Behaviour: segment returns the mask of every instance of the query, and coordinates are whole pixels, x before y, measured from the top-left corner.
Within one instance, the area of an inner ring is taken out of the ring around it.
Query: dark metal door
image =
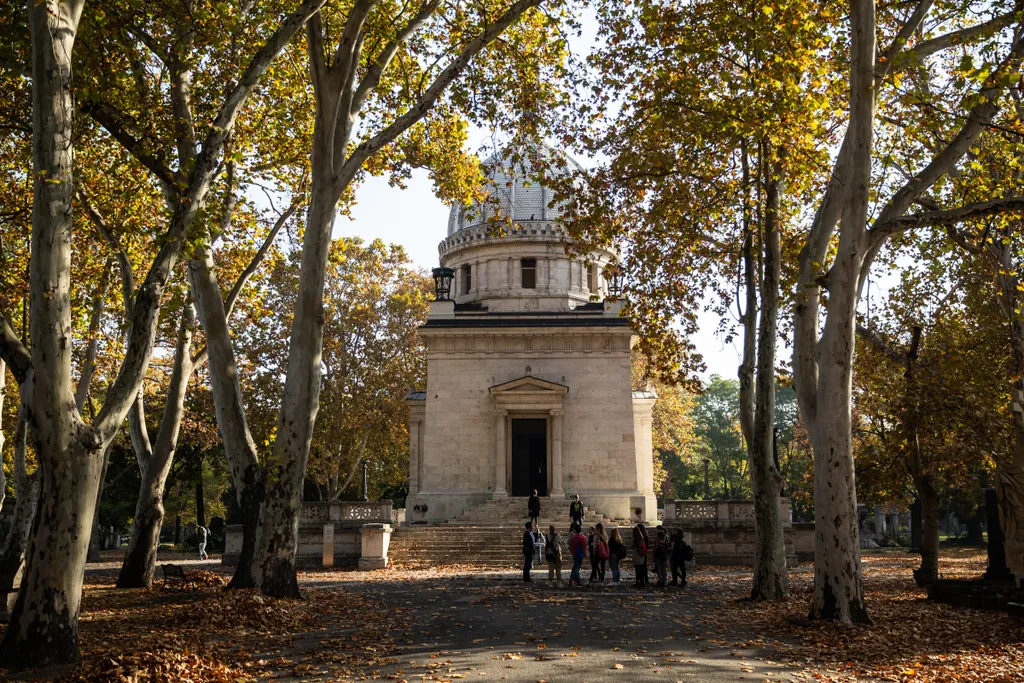
[[[511,496],[529,496],[535,488],[541,496],[547,496],[547,420],[543,418],[511,419],[512,473]]]

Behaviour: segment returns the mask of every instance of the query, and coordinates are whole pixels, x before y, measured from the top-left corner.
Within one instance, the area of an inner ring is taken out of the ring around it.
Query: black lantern
[[[621,265],[617,263],[612,263],[605,269],[605,276],[608,280],[608,293],[611,298],[618,298],[622,296],[624,275]]]
[[[444,267],[432,268],[432,274],[435,284],[435,301],[446,301],[450,300],[451,288],[455,273],[454,268]]]

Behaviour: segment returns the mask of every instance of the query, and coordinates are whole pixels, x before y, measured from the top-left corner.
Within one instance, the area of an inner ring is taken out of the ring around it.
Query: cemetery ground
[[[523,584],[516,569],[486,571],[460,567],[419,570],[397,567],[375,572],[336,571],[304,572],[300,577],[304,601],[272,601],[248,591],[222,591],[225,575],[217,562],[184,564],[199,586],[195,589],[115,590],[116,562],[89,566],[81,619],[82,664],[71,671],[45,672],[44,680],[79,681],[371,681],[737,681],[1024,681],[1024,619],[1001,613],[957,608],[929,602],[910,578],[916,556],[889,552],[864,555],[865,587],[874,626],[849,628],[805,622],[812,575],[809,564],[791,571],[792,598],[781,604],[755,604],[742,600],[749,588],[749,570],[699,569],[684,589],[636,590],[626,578],[619,587],[572,589],[547,587],[539,570],[532,585]],[[983,552],[948,551],[940,568],[946,577],[979,575],[985,568]],[[41,680],[27,675],[12,680]]]

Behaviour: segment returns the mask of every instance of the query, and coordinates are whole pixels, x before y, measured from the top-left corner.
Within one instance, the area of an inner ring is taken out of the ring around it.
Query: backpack
[[[605,541],[600,541],[597,545],[597,554],[600,559],[608,559],[610,554],[608,545]]]
[[[585,542],[581,542],[577,541],[576,546],[574,550],[574,560],[583,560],[586,555],[586,546]],[[582,534],[578,534],[578,536],[582,536]]]
[[[692,561],[694,558],[694,553],[693,548],[689,545],[684,543],[682,550],[682,557],[684,561]]]

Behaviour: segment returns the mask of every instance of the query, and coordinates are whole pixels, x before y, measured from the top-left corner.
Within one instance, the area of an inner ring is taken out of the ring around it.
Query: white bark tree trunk
[[[760,316],[758,334],[756,389],[752,438],[748,443],[755,513],[755,558],[751,599],[774,601],[788,596],[788,579],[781,493],[783,478],[774,457],[774,420],[776,401],[776,348],[781,272],[781,250],[777,219],[780,197],[781,170],[765,160],[766,203],[760,241],[763,267],[760,282]]]
[[[141,475],[140,489],[133,522],[132,533],[116,585],[120,588],[149,588],[153,582],[159,538],[164,515],[163,499],[167,476],[170,471],[184,409],[187,386],[192,373],[191,343],[194,324],[194,313],[191,307],[187,307],[180,322],[173,366],[156,444],[147,456]]]
[[[15,580],[24,563],[25,554],[39,496],[38,473],[28,475],[26,467],[27,434],[28,426],[27,407],[23,403],[20,408],[17,426],[14,438],[13,459],[13,470],[15,497],[15,505],[11,525],[0,556],[0,591],[11,591],[15,586]]]

